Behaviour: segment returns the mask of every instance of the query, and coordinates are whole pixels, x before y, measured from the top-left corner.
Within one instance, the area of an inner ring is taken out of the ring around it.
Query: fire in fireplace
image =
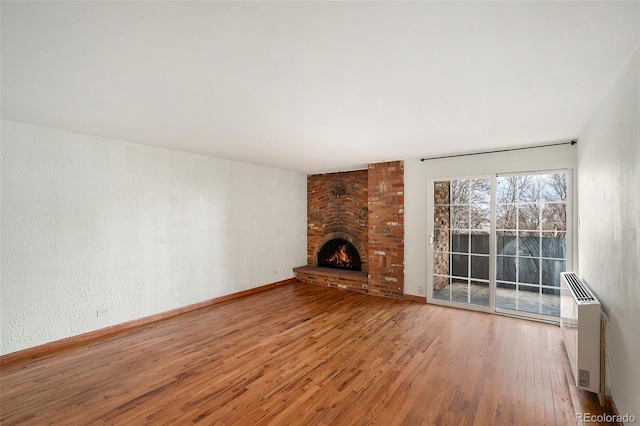
[[[332,239],[325,244],[318,253],[318,266],[331,268],[357,271],[361,271],[361,260],[357,249],[350,243],[343,239]]]

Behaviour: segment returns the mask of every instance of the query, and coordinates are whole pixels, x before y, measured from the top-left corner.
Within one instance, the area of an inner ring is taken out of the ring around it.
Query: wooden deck
[[[492,425],[575,425],[574,403],[580,404],[580,395],[567,377],[567,363],[558,326],[501,316],[369,296],[363,294],[297,283],[198,310],[82,346],[27,364],[11,366],[2,371],[0,385],[0,424],[122,425],[145,424],[331,425]],[[598,405],[583,398],[585,412],[598,413]]]

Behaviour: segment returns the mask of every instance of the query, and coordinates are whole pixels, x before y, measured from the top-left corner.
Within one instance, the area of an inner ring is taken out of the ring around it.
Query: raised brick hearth
[[[368,293],[368,272],[342,270],[309,266],[303,266],[294,269],[296,276],[300,281],[329,287],[346,289]]]
[[[337,287],[387,297],[404,298],[404,176],[403,161],[370,164],[367,170],[307,176],[308,197],[307,265],[294,269],[297,278],[304,282],[331,287]],[[344,239],[356,248],[361,259],[361,272],[318,267],[318,253],[326,242],[337,238]]]

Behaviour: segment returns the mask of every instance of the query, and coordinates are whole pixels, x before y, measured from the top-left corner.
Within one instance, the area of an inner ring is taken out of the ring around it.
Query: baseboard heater
[[[574,272],[563,272],[561,276],[561,319],[560,323],[565,346],[576,385],[581,389],[600,394],[600,359],[601,349],[600,345],[601,329],[601,304],[591,291]]]

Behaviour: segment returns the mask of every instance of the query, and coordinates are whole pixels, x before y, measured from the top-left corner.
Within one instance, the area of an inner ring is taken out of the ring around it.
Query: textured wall
[[[149,147],[3,120],[1,148],[1,341],[3,354],[165,311],[254,287],[293,277],[292,267],[305,263],[306,233],[306,177],[299,174],[202,156]]]
[[[578,147],[579,249],[580,275],[597,295],[610,319],[607,338],[607,361],[610,371],[605,380],[620,414],[630,413],[640,418],[640,364],[638,360],[640,351],[640,120],[640,53],[637,48],[635,53],[615,83],[601,106],[580,137]]]

